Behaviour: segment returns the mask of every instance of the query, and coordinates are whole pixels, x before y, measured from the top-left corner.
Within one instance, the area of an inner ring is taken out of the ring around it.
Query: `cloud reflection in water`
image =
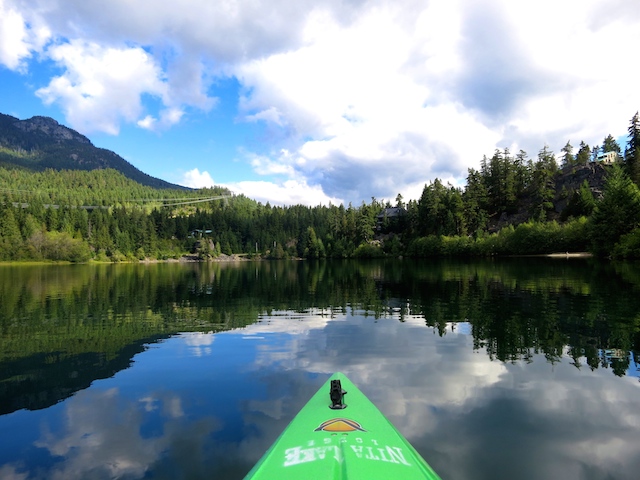
[[[521,361],[506,363],[493,360],[481,349],[475,349],[468,324],[450,324],[443,336],[425,325],[424,318],[408,316],[400,323],[397,318],[376,318],[358,314],[326,314],[321,311],[277,312],[246,328],[215,334],[201,333],[180,335],[167,340],[136,356],[132,367],[109,379],[98,381],[43,415],[35,445],[52,458],[47,468],[10,463],[0,466],[1,476],[12,480],[86,478],[241,478],[281,432],[297,412],[332,372],[344,371],[416,447],[443,478],[495,479],[586,478],[632,478],[640,468],[640,447],[637,440],[640,431],[639,384],[635,376],[617,377],[608,369],[577,369],[567,356],[552,365],[541,355],[533,355],[531,364]]]
[[[593,478],[632,478],[640,468],[640,448],[635,440],[640,429],[639,383],[633,376],[616,377],[607,369],[575,369],[568,357],[552,366],[543,355],[534,355],[531,364],[520,361],[505,363],[491,360],[483,349],[474,350],[470,329],[459,323],[442,337],[425,327],[423,318],[409,318],[401,325],[394,319],[377,319],[357,316],[336,321],[317,317],[297,323],[286,348],[261,346],[255,366],[258,377],[272,385],[278,382],[287,395],[271,402],[249,403],[245,421],[259,423],[258,429],[274,439],[311,392],[299,388],[302,399],[292,399],[301,372],[315,372],[327,375],[335,371],[344,371],[410,440],[444,478],[559,478],[570,479]],[[274,320],[268,326],[278,336],[289,328],[285,320]],[[257,331],[267,334],[265,325],[248,326],[241,334]],[[262,373],[277,365],[277,376]],[[274,402],[279,404],[279,416],[273,416]],[[309,328],[303,335],[299,334],[301,323]],[[282,415],[283,405],[291,405],[287,414]]]

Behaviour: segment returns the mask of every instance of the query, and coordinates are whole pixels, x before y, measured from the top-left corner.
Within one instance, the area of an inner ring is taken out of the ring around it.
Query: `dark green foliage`
[[[421,257],[423,258],[441,256],[444,254],[443,244],[443,240],[442,236],[430,235],[415,239],[409,246],[407,254],[413,257]]]
[[[315,259],[318,258],[322,258],[326,256],[326,252],[322,240],[317,237],[314,227],[308,227],[306,234],[303,239],[304,250],[303,251],[303,256],[309,258]]]
[[[277,259],[282,259],[287,257],[286,253],[283,248],[281,244],[279,242],[271,252],[270,254],[270,258]]]
[[[601,148],[601,152],[604,153],[611,152],[615,152],[619,154],[621,153],[620,147],[614,137],[610,133],[604,140]]]
[[[615,166],[608,177],[602,200],[597,205],[592,216],[590,236],[594,253],[601,256],[609,256],[613,254],[615,246],[622,236],[631,232],[640,225],[640,190],[623,171],[620,167]]]
[[[554,178],[558,170],[558,168],[555,157],[546,144],[538,155],[538,161],[535,165],[533,173],[532,190],[533,203],[530,214],[534,220],[541,221],[546,220],[548,212],[553,209],[553,200],[555,195],[554,184]]]
[[[590,159],[590,146],[585,143],[581,140],[580,146],[578,152],[576,156],[575,163],[578,165],[585,165],[589,163]]]
[[[432,235],[415,239],[410,245],[407,251],[408,255],[416,257],[467,256],[514,255],[544,254],[581,251],[585,251],[588,246],[588,223],[586,218],[582,217],[562,225],[555,222],[529,222],[516,226],[509,226],[492,235],[482,235],[475,239],[467,237],[449,237]]]
[[[631,120],[628,130],[628,141],[625,150],[624,163],[625,161],[625,170],[632,180],[638,185],[640,185],[640,117],[637,111]]]
[[[5,205],[0,205],[0,260],[15,260],[21,257],[23,246],[23,241],[18,223],[15,217],[14,209]]]
[[[503,254],[521,255],[526,254],[546,254],[550,253],[584,251],[587,247],[587,219],[582,218],[563,225],[553,222],[529,222],[498,232],[502,237],[501,246]]]
[[[467,180],[467,187],[463,194],[464,214],[466,221],[468,232],[474,235],[481,231],[485,230],[489,217],[488,210],[488,191],[479,172],[469,168]]]
[[[517,180],[521,177],[520,164],[513,161],[508,149],[504,149],[504,151],[496,150],[489,161],[483,160],[481,173],[487,190],[489,200],[488,209],[491,213],[511,212],[515,209],[518,194],[521,193],[517,189],[519,186]]]
[[[384,252],[380,246],[369,244],[362,244],[354,251],[353,256],[355,258],[377,258],[385,256]]]
[[[464,206],[462,198],[462,192],[451,185],[445,187],[438,178],[435,181],[424,187],[422,195],[417,205],[417,217],[413,218],[418,222],[414,229],[422,235],[460,235],[466,233],[464,214]]]
[[[562,161],[562,167],[572,166],[576,164],[576,160],[573,154],[573,147],[569,140],[562,149],[563,154]]]
[[[571,217],[590,216],[595,208],[596,202],[586,180],[585,180],[578,191],[575,191],[571,197],[567,206],[563,211],[560,218],[564,221]]]
[[[384,241],[382,245],[382,249],[385,254],[393,257],[397,257],[403,255],[404,251],[404,246],[398,235],[393,235]]]
[[[612,254],[613,257],[620,258],[632,258],[636,259],[640,258],[640,228],[636,228],[629,233],[622,235],[614,247]]]

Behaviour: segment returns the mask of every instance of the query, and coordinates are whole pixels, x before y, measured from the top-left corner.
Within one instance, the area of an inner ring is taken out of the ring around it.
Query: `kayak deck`
[[[440,478],[413,447],[366,397],[345,375],[336,372],[308,402],[245,478],[250,479],[386,479],[431,479],[436,480]],[[342,392],[337,391],[340,385]]]

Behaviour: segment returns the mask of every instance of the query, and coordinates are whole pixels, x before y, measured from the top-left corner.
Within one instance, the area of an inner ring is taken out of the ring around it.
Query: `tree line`
[[[640,257],[640,119],[637,112],[631,119],[624,153],[611,134],[594,148],[582,142],[576,152],[568,141],[559,161],[546,144],[533,159],[522,150],[515,154],[504,148],[481,160],[479,169],[469,169],[465,189],[446,184],[437,179],[425,185],[420,199],[405,202],[399,193],[394,202],[375,199],[361,205],[271,206],[219,188],[192,191],[148,188],[132,181],[114,170],[30,172],[20,168],[0,166],[0,260],[63,260],[82,262],[92,259],[107,261],[132,261],[150,258],[165,259],[191,253],[204,258],[235,254],[275,258],[340,258],[408,255],[412,256],[533,254],[572,251],[591,251],[599,256]],[[618,162],[606,167],[606,181],[601,195],[594,195],[594,186],[585,182],[572,191],[558,191],[558,179],[588,165],[594,165],[601,154],[614,152]],[[194,202],[218,195],[230,197],[203,203]],[[519,219],[505,225],[498,220],[511,216]],[[166,204],[165,199],[195,200],[190,204],[178,201]],[[557,212],[558,199],[564,199],[565,208]]]

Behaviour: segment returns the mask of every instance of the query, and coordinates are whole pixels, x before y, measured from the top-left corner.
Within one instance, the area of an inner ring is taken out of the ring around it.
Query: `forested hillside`
[[[630,122],[628,140],[624,153],[611,135],[605,137],[602,146],[590,147],[582,142],[576,153],[568,141],[559,160],[546,145],[532,159],[523,150],[514,155],[507,148],[482,159],[479,170],[469,169],[466,188],[445,185],[437,179],[426,184],[420,198],[406,203],[399,194],[394,203],[373,199],[360,205],[272,207],[221,189],[191,191],[180,189],[156,189],[136,183],[113,170],[31,172],[15,165],[0,167],[0,260],[42,259],[80,261],[94,260],[117,261],[178,257],[190,252],[204,259],[233,254],[246,254],[269,258],[335,258],[409,255],[419,257],[441,255],[498,255],[590,251],[602,256],[640,257],[640,160],[640,121],[637,113]],[[7,155],[28,157],[30,152],[11,150]],[[615,159],[608,164],[602,161],[603,157]]]
[[[80,170],[115,169],[128,178],[146,186],[158,188],[185,188],[150,176],[142,172],[118,155],[108,150],[95,147],[86,137],[48,117],[37,116],[26,120],[21,120],[8,115],[0,114],[0,166],[19,166],[32,171],[43,171],[47,169],[62,170]]]

